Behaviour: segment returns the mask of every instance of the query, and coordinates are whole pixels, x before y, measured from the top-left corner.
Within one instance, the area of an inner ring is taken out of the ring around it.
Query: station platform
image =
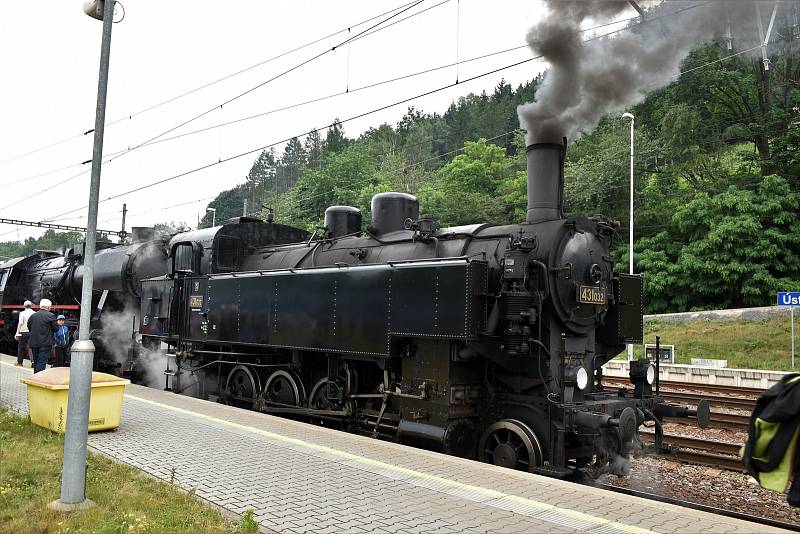
[[[251,509],[264,532],[415,533],[495,532],[500,533],[575,532],[644,534],[649,532],[724,533],[782,532],[775,528],[439,454],[144,387],[133,385],[126,388],[120,429],[89,435],[89,448],[194,492],[199,498],[237,515]],[[12,357],[0,356],[0,404],[19,413],[28,413],[25,387],[19,380],[32,371],[14,367]]]

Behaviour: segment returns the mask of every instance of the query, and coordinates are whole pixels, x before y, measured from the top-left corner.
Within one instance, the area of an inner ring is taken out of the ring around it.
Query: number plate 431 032
[[[579,302],[581,303],[603,305],[606,303],[606,293],[604,287],[592,286],[579,286]]]

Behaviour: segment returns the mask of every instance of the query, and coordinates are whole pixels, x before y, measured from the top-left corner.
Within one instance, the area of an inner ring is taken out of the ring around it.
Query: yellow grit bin
[[[69,367],[54,367],[20,380],[26,384],[30,419],[35,424],[59,433],[65,433],[69,387]],[[129,380],[105,373],[93,372],[92,376],[88,432],[118,428],[120,424],[121,409],[125,385],[130,384]]]

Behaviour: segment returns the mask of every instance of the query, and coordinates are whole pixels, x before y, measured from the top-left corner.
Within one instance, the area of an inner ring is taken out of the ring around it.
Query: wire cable
[[[252,150],[221,160],[215,163],[203,166],[172,177],[167,178],[123,193],[104,199],[103,201],[112,199],[113,198],[117,198],[126,194],[132,193],[140,190],[146,188],[187,175],[210,167],[252,153],[256,151],[275,146],[287,141],[292,138],[288,138],[285,140]],[[420,94],[410,98],[411,99],[406,99],[375,110],[346,119],[348,121],[379,111],[398,104],[407,102],[410,100],[431,94],[454,86],[456,84],[450,84],[450,85],[439,88],[432,91]],[[465,81],[470,81],[474,79],[494,73],[509,68],[531,61],[539,58],[537,57],[531,58],[496,70],[482,74]],[[597,36],[587,40],[591,40],[629,29],[631,28],[623,28],[601,36]],[[727,57],[721,58],[710,63],[711,64],[727,59],[736,55],[739,55],[744,52],[740,52]],[[79,208],[56,216],[56,217],[76,211],[84,208]],[[606,26],[612,24],[618,24],[625,21],[615,21],[617,22],[608,23],[602,26]],[[321,128],[327,128],[333,126],[331,124]],[[699,6],[690,6],[690,8],[683,9],[686,10]],[[306,135],[311,131],[299,135],[299,136]],[[691,69],[696,71],[698,67]],[[650,22],[656,18],[646,21]],[[585,31],[593,30],[591,28]],[[297,135],[292,137],[298,137]],[[1,210],[6,208],[0,208]]]
[[[147,112],[213,85],[231,78],[280,58],[318,43],[346,31],[350,33],[350,28],[359,26],[400,9],[419,3],[420,0],[415,0],[370,18],[348,27],[275,56],[246,68],[223,77],[138,111],[105,124],[109,126],[130,119],[136,116]],[[0,165],[45,149],[93,132],[93,128],[81,134],[76,135],[0,162]],[[458,65],[492,55],[528,47],[528,45],[523,45],[501,51],[454,63],[417,73],[422,74]],[[450,0],[446,0],[442,2],[379,28],[369,31],[359,38],[363,38],[394,25],[407,19],[430,10],[445,3]],[[592,31],[609,26],[637,21],[640,17],[636,16],[624,19],[613,21],[582,30],[581,33]],[[673,16],[682,12],[701,7],[706,3],[691,6],[677,10],[672,13],[657,16],[636,24],[647,24],[660,18],[668,16]],[[623,28],[616,31],[587,39],[587,42],[629,29]],[[311,103],[337,96],[343,93],[337,93],[306,102]],[[404,76],[393,80],[362,87],[357,90],[373,87],[381,84],[404,79]],[[114,156],[131,150],[131,146],[127,149],[112,153],[106,156]],[[238,121],[231,121],[218,126],[224,126]],[[289,106],[275,111],[281,111],[295,106]],[[212,128],[198,130],[197,132],[205,131]],[[43,174],[49,174],[56,171],[48,171]],[[154,143],[145,142],[142,146]],[[23,179],[11,183],[17,183],[25,180]],[[182,137],[175,135],[172,139]],[[352,42],[350,38],[344,42]],[[256,115],[251,118],[254,118],[262,115]],[[410,77],[418,74],[405,76]],[[458,79],[458,72],[455,78]],[[75,177],[66,179],[70,180]]]
[[[109,161],[123,156],[167,134],[193,122],[259,89],[272,82],[277,80],[290,73],[295,71],[312,62],[334,51],[339,47],[357,40],[368,31],[373,29],[381,25],[391,19],[420,4],[426,0],[418,0],[411,5],[366,29],[330,48],[302,61],[287,69],[212,107],[196,115],[191,118],[165,130],[143,142],[133,147],[124,153],[116,156]],[[451,0],[444,0],[439,5],[447,2]]]
[[[166,138],[143,143],[138,148],[174,140],[253,119],[323,101],[354,92],[372,88],[422,75],[501,54],[522,49],[527,49],[529,45],[526,44],[493,52],[467,59],[446,64],[356,88],[335,93],[251,115]],[[581,30],[580,33],[585,33],[613,25],[628,23],[639,19],[638,16],[609,22]],[[449,0],[445,1],[410,15],[404,18],[365,34],[362,38],[441,5]],[[29,179],[49,174],[70,167],[63,167],[56,170],[46,172],[35,176],[17,180],[4,184],[0,184],[0,187],[24,182]],[[630,29],[626,27],[604,34],[591,37],[584,42],[588,42],[612,35]],[[130,147],[107,154],[104,163],[111,161],[112,157],[135,149]],[[67,178],[63,182],[68,182],[90,171],[88,169],[78,174]],[[700,6],[691,6],[674,12],[675,14]],[[637,24],[645,24],[659,17],[654,18]],[[455,79],[458,83],[458,73]]]
[[[333,127],[336,122],[332,123],[270,143],[266,145],[251,149],[215,162],[191,169],[187,171],[104,198],[100,202],[104,202],[153,187],[227,162],[238,158],[274,147],[289,141],[293,138],[307,135],[316,130],[317,131]],[[417,99],[437,93],[468,82],[534,61],[537,58],[529,58],[473,76],[462,81],[458,84],[452,83],[411,96],[338,121],[340,125]],[[56,215],[51,218],[61,217],[88,207],[83,206]],[[7,206],[0,209],[6,209]]]
[[[105,128],[143,114],[207,88],[294,53],[329,39],[347,31],[351,28],[355,28],[396,11],[415,4],[418,0],[412,1],[351,25],[347,27],[296,47],[232,73],[149,106],[142,109],[106,123]],[[76,134],[1,161],[0,166],[10,162],[84,136],[95,131],[90,129],[82,133]]]
[[[385,22],[413,8],[426,0],[416,0],[396,13],[332,47],[298,64],[215,106],[177,125],[172,127],[141,143],[126,150],[117,152],[104,160],[104,165],[142,147],[153,143],[161,137],[186,125],[262,87],[267,84],[316,60],[344,45],[374,34],[395,24],[404,21],[442,5],[451,0],[444,0],[432,6],[414,13],[400,20],[388,25],[384,25]],[[89,168],[58,182],[58,185],[63,185],[89,172]],[[18,200],[20,202],[34,198],[46,191],[38,191]],[[10,183],[18,183],[23,180],[17,180]]]

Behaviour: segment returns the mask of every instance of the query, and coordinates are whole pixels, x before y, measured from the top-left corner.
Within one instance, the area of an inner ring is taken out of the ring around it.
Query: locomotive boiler
[[[622,471],[630,450],[638,441],[637,429],[647,420],[653,421],[660,439],[662,417],[696,415],[701,422],[707,419],[707,404],[695,410],[668,404],[653,393],[654,367],[647,359],[631,363],[632,390],[609,389],[603,385],[602,365],[623,351],[625,344],[642,341],[642,278],[615,272],[610,242],[619,224],[603,216],[565,217],[563,207],[565,143],[537,143],[527,148],[528,208],[524,223],[502,226],[479,224],[438,229],[433,216],[420,216],[416,197],[400,193],[380,193],[371,200],[371,221],[364,230],[359,209],[334,205],[325,212],[325,231],[308,236],[276,223],[241,219],[236,226],[205,230],[203,245],[196,234],[177,234],[170,243],[171,269],[168,275],[142,282],[142,343],[152,351],[168,346],[165,386],[177,392],[426,447],[511,468],[565,477],[578,469]],[[273,225],[272,242],[255,246],[246,236]]]

